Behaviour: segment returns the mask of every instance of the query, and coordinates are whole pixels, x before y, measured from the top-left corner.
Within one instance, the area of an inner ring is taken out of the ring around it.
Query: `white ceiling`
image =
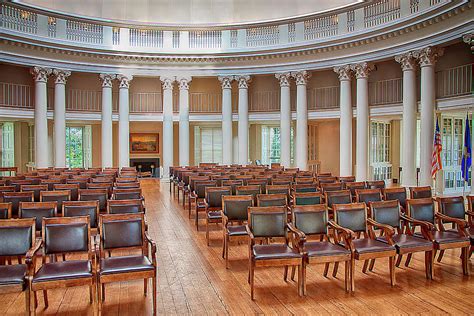
[[[30,4],[45,8],[79,15],[113,20],[132,21],[162,24],[218,24],[252,22],[267,20],[278,19],[323,11],[358,2],[362,0],[19,0],[15,2]]]

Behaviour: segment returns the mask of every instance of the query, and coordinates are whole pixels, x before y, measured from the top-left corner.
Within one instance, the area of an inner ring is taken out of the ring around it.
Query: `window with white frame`
[[[272,163],[276,163],[280,162],[281,152],[280,126],[262,126],[261,137],[262,142],[261,163],[270,165]],[[294,130],[292,127],[290,130],[290,155],[291,163],[293,163],[294,157]]]
[[[391,126],[390,122],[384,122],[372,121],[371,124],[370,136],[371,140],[370,145],[370,160],[371,164],[372,176],[374,180],[384,180],[392,178],[391,151]]]
[[[196,126],[194,130],[195,134],[194,138],[195,150],[195,164],[197,165],[202,162],[222,163],[222,131],[221,127]]]

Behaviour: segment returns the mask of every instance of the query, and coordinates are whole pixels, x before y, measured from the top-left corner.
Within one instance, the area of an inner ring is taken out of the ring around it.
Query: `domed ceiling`
[[[226,24],[252,22],[279,19],[320,12],[360,2],[362,0],[18,0],[13,2],[37,6],[42,8],[101,19],[143,23],[188,25],[193,24]]]

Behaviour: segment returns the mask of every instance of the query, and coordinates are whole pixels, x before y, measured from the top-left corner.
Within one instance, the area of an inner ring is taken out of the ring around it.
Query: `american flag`
[[[436,173],[440,170],[442,170],[441,155],[442,148],[440,131],[439,126],[438,119],[436,122],[436,128],[434,136],[433,151],[432,155],[431,168],[431,174],[434,179],[436,175]]]

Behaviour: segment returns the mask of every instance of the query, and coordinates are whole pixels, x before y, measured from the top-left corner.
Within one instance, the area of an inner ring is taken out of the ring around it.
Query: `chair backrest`
[[[262,193],[266,192],[266,187],[268,183],[268,179],[266,178],[258,178],[260,179],[255,179],[249,180],[247,181],[247,185],[256,185],[260,186],[261,190],[261,194]]]
[[[69,190],[71,193],[71,200],[73,201],[77,201],[78,199],[79,184],[54,184],[54,190]]]
[[[226,186],[231,187],[231,191],[234,196],[236,193],[236,187],[239,186],[243,186],[244,184],[243,180],[225,180],[227,181],[222,181],[222,186]]]
[[[237,195],[235,196],[227,195],[222,197],[222,209],[224,214],[228,217],[229,221],[248,221],[248,207],[254,207],[254,197],[251,195]]]
[[[471,213],[472,212],[474,211],[474,196],[472,195],[468,195],[467,197],[467,201],[468,209]]]
[[[355,176],[342,176],[337,178],[339,179],[338,180],[343,183],[348,183],[355,182],[356,178]]]
[[[450,217],[461,219],[465,220],[465,213],[464,196],[458,196],[454,197],[437,197],[438,207],[438,211],[441,213]]]
[[[112,193],[113,184],[109,182],[91,182],[86,184],[86,188],[89,189],[106,189],[108,193],[109,197]]]
[[[343,190],[345,186],[344,183],[340,182],[336,182],[332,183],[321,183],[320,186],[322,193],[333,191],[338,191]]]
[[[389,201],[384,201],[372,202],[369,207],[370,213],[371,218],[380,223],[392,226],[393,227],[401,228],[401,211],[399,202],[396,200],[391,200]]]
[[[98,201],[64,201],[62,204],[62,217],[66,217],[89,216],[90,224],[91,228],[97,228],[98,226],[99,206]]]
[[[293,202],[295,206],[300,205],[315,205],[322,204],[323,202],[323,196],[321,193],[317,192],[305,192],[301,193],[294,193],[293,198]]]
[[[200,182],[205,181],[209,181],[210,179],[210,177],[208,176],[191,176],[189,180],[189,188],[190,192],[193,192],[195,189],[195,183],[199,181]]]
[[[139,213],[144,212],[143,205],[143,201],[140,199],[133,199],[131,200],[109,200],[107,203],[107,213],[112,214],[135,213]]]
[[[399,187],[395,188],[387,188],[382,191],[383,192],[384,200],[397,200],[400,204],[401,207],[406,208],[407,193],[405,188],[403,187]]]
[[[14,216],[18,215],[19,206],[20,202],[32,202],[34,201],[33,192],[3,192],[3,202],[7,202],[5,203],[11,202],[12,206],[12,216]],[[41,226],[40,224],[39,227]]]
[[[115,184],[114,182],[114,187],[119,188],[140,188],[140,183],[138,182],[116,182]]]
[[[333,183],[337,182],[337,177],[330,176],[332,177],[318,177],[318,181],[320,184],[325,183]]]
[[[355,190],[356,194],[356,202],[362,202],[369,206],[370,202],[381,201],[382,201],[382,197],[381,190],[379,189],[357,189]]]
[[[125,183],[138,182],[136,175],[133,175],[121,174],[119,178],[118,176],[115,180],[115,182],[120,183]]]
[[[120,200],[139,199],[143,199],[142,192],[140,188],[129,188],[125,189],[121,188],[114,188],[112,192],[112,199],[115,200]]]
[[[407,199],[407,207],[406,211],[408,215],[413,218],[422,221],[426,221],[435,224],[435,204],[432,198],[420,198],[416,199]]]
[[[314,184],[296,184],[294,185],[293,186],[293,191],[300,193],[305,192],[317,192],[319,191],[316,185]]]
[[[287,206],[288,204],[288,199],[286,194],[258,194],[257,197],[257,206],[260,207],[281,206]]]
[[[90,229],[90,220],[88,216],[83,216],[81,217],[65,217],[43,218],[42,233],[44,244],[44,255],[75,253],[81,253],[88,252],[90,261],[92,258],[92,253],[90,247],[90,238],[91,234]]]
[[[36,226],[34,218],[30,218],[26,219],[0,219],[0,257],[20,256],[24,256],[33,245],[35,240]]]
[[[328,222],[329,218],[327,208],[324,204],[320,204],[316,205],[303,205],[295,206],[292,210],[292,222],[295,227],[303,232],[308,235],[321,234],[328,234]]]
[[[128,213],[126,214],[103,214],[99,216],[100,248],[100,256],[102,259],[105,255],[104,251],[116,249],[141,249],[144,254],[146,250],[146,244],[144,241],[145,228],[144,213]]]
[[[57,202],[57,208],[58,210],[62,210],[62,203],[65,201],[70,201],[71,199],[71,191],[67,190],[58,190],[56,191],[41,191],[40,194],[40,201],[43,202]]]
[[[3,192],[15,192],[16,188],[15,186],[0,186],[0,194],[1,196]]]
[[[196,195],[199,199],[204,199],[205,197],[205,191],[207,187],[216,187],[217,185],[217,181],[215,180],[204,180],[200,181],[197,181],[194,185],[194,191]]]
[[[345,187],[346,189],[351,191],[351,195],[354,196],[355,196],[356,193],[355,192],[356,189],[365,189],[366,187],[366,182],[361,181],[359,182],[351,182],[345,183]]]
[[[343,227],[350,229],[355,232],[367,232],[367,212],[365,203],[352,203],[348,204],[333,204],[334,218],[337,224]]]
[[[338,204],[348,204],[352,202],[351,194],[350,190],[342,190],[340,191],[336,191],[326,192],[325,195],[326,205],[329,207],[333,207],[333,205]]]
[[[30,191],[34,193],[34,199],[35,201],[39,201],[40,199],[40,192],[43,191],[48,191],[48,185],[44,184],[46,185],[21,185],[20,187],[20,191],[23,192],[30,192]]]
[[[4,203],[0,203],[0,219],[10,219],[12,216],[12,203],[10,202],[7,203],[3,202]]]
[[[88,180],[84,179],[67,179],[66,182],[66,184],[77,184],[79,187],[79,189],[86,189],[87,187]]]
[[[385,187],[385,181],[383,180],[374,180],[370,181],[366,181],[366,185],[368,189],[384,189]]]
[[[40,230],[42,226],[42,222],[43,218],[52,217],[57,217],[57,202],[20,202],[19,209],[19,218],[36,218],[36,226],[37,230]]]
[[[112,186],[115,181],[115,179],[113,176],[99,175],[94,178],[91,179],[91,183],[107,183],[111,185]]]
[[[295,183],[298,184],[313,184],[315,183],[315,179],[311,177],[301,177],[297,176],[295,179]]]
[[[271,207],[252,207],[248,208],[248,224],[250,229],[255,237],[286,237],[287,233],[286,224],[287,226],[287,208],[283,206],[275,206]]]
[[[291,177],[275,177],[274,179],[273,177],[271,184],[274,185],[286,185],[291,186],[291,185],[293,182],[293,178]]]
[[[106,205],[108,197],[108,191],[105,189],[79,189],[78,198],[78,200],[82,201],[86,201],[95,200],[99,201],[99,208],[102,212],[106,209]]]
[[[243,181],[243,185],[247,185],[248,180],[252,180],[253,178],[253,176],[251,175],[239,175],[235,177],[235,180],[241,180]]]
[[[40,184],[49,186],[48,187],[48,191],[53,191],[54,189],[54,184],[61,184],[62,182],[62,180],[58,179],[42,179],[40,183]]]
[[[13,186],[15,186],[15,191],[20,191],[22,185],[33,185],[37,184],[37,181],[39,184],[39,179],[38,181],[30,180],[14,180],[16,181],[11,181],[10,185]]]
[[[221,208],[222,206],[222,196],[227,195],[231,195],[232,191],[231,187],[207,187],[205,190],[205,199],[207,203],[210,208]]]
[[[432,196],[432,191],[430,186],[425,186],[421,187],[411,187],[409,188],[410,194],[410,199],[418,199],[431,198]]]
[[[286,194],[288,197],[289,198],[291,192],[290,189],[290,185],[267,185],[266,188],[266,194]]]

